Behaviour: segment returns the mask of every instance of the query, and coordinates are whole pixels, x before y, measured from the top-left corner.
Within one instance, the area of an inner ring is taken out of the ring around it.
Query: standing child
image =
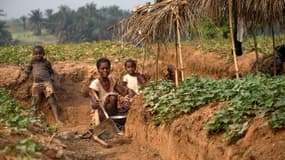
[[[134,60],[130,59],[125,62],[125,68],[127,72],[127,74],[123,77],[123,81],[126,86],[130,89],[131,89],[137,93],[135,94],[139,94],[139,90],[140,86],[144,85],[146,83],[146,79],[145,79],[144,75],[141,74],[136,71],[136,62]]]
[[[103,113],[103,112],[100,108],[100,106],[105,108],[105,109],[109,116],[114,116],[121,112],[118,108],[118,93],[124,95],[128,94],[131,97],[135,95],[135,93],[131,90],[123,86],[118,85],[116,81],[111,77],[109,77],[110,72],[111,68],[111,63],[109,59],[105,58],[101,58],[97,61],[96,66],[99,73],[99,78],[96,79],[91,82],[90,87],[89,85],[90,90],[89,94],[91,99],[91,105],[95,112],[95,113],[98,112],[99,116],[100,117],[93,117],[93,124],[94,122],[96,126],[97,125],[103,120],[106,118]]]
[[[47,99],[49,104],[52,108],[53,113],[56,121],[59,125],[63,123],[59,120],[58,113],[58,106],[56,103],[54,92],[53,84],[52,84],[54,80],[54,73],[51,64],[48,60],[44,59],[44,53],[45,55],[44,48],[41,46],[35,46],[33,50],[33,53],[34,57],[30,63],[25,69],[25,71],[27,75],[28,78],[31,72],[33,77],[32,94],[32,106],[37,110],[39,106],[41,99],[42,93]]]

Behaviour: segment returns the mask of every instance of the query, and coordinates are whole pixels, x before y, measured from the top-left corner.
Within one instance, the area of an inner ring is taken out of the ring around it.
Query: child
[[[134,60],[130,59],[125,62],[125,68],[127,72],[127,73],[123,78],[124,85],[136,92],[136,94],[139,94],[139,90],[140,86],[144,85],[146,82],[146,78],[141,74],[136,71],[136,62]]]
[[[33,76],[32,97],[32,105],[36,110],[38,109],[41,98],[42,93],[44,93],[44,95],[47,99],[49,104],[52,108],[53,113],[56,121],[59,125],[63,123],[59,120],[58,114],[58,110],[57,112],[58,107],[56,103],[54,92],[53,84],[52,84],[54,80],[54,73],[51,64],[48,60],[44,59],[44,53],[45,55],[44,48],[41,46],[35,46],[33,50],[33,53],[34,57],[30,63],[25,69],[26,75],[27,73],[27,79],[31,72]]]
[[[89,85],[90,90],[89,94],[91,99],[91,105],[93,109],[97,112],[98,112],[99,116],[98,118],[93,116],[93,120],[95,124],[96,125],[106,118],[103,113],[103,112],[100,108],[100,106],[104,107],[109,116],[114,116],[121,112],[118,108],[118,93],[125,95],[127,94],[131,97],[135,95],[135,93],[129,89],[123,86],[118,85],[116,81],[111,77],[109,77],[111,66],[111,61],[106,58],[101,58],[96,62],[97,69],[99,73],[99,78],[96,79],[91,82],[90,87]],[[99,117],[99,121],[98,120]]]

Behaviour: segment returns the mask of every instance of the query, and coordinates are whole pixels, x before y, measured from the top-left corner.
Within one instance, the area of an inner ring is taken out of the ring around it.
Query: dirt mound
[[[230,59],[230,56],[218,54],[213,52],[205,53],[199,50],[195,50],[191,45],[185,45],[182,47],[183,61],[185,75],[190,75],[194,74],[198,75],[202,77],[210,77],[216,79],[228,77],[226,78],[230,78],[235,77],[235,70],[234,66],[233,59]],[[239,69],[239,74],[242,76],[246,75],[248,72],[252,72],[254,68],[253,67],[256,60],[256,56],[254,51],[245,55],[241,56],[237,58]],[[175,67],[175,49],[171,48],[163,51],[162,62],[164,62],[164,66],[168,66],[170,64]],[[259,55],[260,59],[263,55]],[[164,54],[165,51],[168,54]]]
[[[144,145],[158,150],[163,159],[168,160],[208,160],[206,159],[217,160],[223,159],[232,160],[281,160],[285,159],[284,147],[285,145],[285,130],[283,130],[276,132],[272,130],[269,126],[260,126],[264,123],[263,119],[254,120],[251,124],[245,137],[234,144],[229,144],[223,136],[224,135],[209,135],[207,131],[204,128],[205,124],[209,121],[210,117],[220,108],[226,105],[226,103],[222,103],[210,104],[202,107],[190,115],[186,115],[173,121],[174,122],[156,127],[152,122],[150,114],[142,107],[144,101],[139,97],[135,99],[134,105],[128,114],[127,123],[126,134],[134,140]]]

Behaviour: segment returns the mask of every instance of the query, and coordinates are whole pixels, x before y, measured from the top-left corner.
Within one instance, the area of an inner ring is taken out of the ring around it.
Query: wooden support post
[[[178,49],[177,36],[177,32],[174,32],[175,46],[175,84],[177,88],[179,84],[178,71]]]
[[[278,75],[277,74],[277,67],[276,60],[277,54],[275,50],[275,36],[273,24],[271,28],[272,36],[272,43],[273,49],[274,61],[273,59],[274,67],[274,76]]]
[[[255,52],[256,58],[256,71],[258,74],[259,70],[259,58],[257,44],[256,34],[255,31],[252,31],[254,43]]]
[[[181,35],[180,26],[178,19],[176,21],[176,30],[177,34],[178,50],[180,62],[180,66],[181,76],[182,82],[184,79],[184,68],[183,63],[182,50],[181,41],[181,37],[180,33]]]
[[[232,20],[233,14],[232,15],[233,7],[233,0],[228,0],[229,10],[229,27],[231,35],[232,48],[233,52],[234,61],[236,76],[236,78],[239,78],[239,71],[237,59],[236,52],[234,37],[233,28]]]

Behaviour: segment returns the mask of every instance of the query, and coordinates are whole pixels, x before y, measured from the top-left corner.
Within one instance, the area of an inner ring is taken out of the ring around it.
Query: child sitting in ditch
[[[125,68],[127,72],[127,74],[123,76],[123,81],[124,85],[128,87],[128,88],[133,90],[137,95],[141,92],[139,92],[139,88],[145,84],[146,83],[146,79],[145,76],[136,71],[137,69],[135,60],[129,59],[125,62]]]
[[[106,119],[100,107],[104,107],[106,111],[109,116],[113,116],[126,111],[127,110],[123,108],[121,109],[118,108],[118,94],[127,95],[131,97],[132,97],[136,94],[134,92],[126,87],[117,84],[116,80],[109,76],[111,68],[111,63],[109,59],[105,58],[101,58],[96,62],[96,66],[99,73],[99,77],[91,82],[90,87],[89,85],[90,90],[89,93],[91,100],[91,106],[93,109],[95,114],[97,111],[98,115],[94,114],[93,115],[92,121],[92,125],[98,125],[102,120]]]
[[[44,53],[45,55],[44,48],[41,46],[35,46],[33,50],[33,55],[34,57],[30,63],[25,69],[26,74],[28,79],[31,72],[33,77],[32,94],[32,105],[35,109],[34,113],[32,114],[34,115],[40,104],[41,99],[42,97],[42,93],[46,97],[49,105],[51,106],[53,113],[55,119],[58,124],[63,124],[60,120],[58,114],[58,105],[57,105],[54,93],[53,83],[54,79],[54,73],[50,62],[44,58]]]

